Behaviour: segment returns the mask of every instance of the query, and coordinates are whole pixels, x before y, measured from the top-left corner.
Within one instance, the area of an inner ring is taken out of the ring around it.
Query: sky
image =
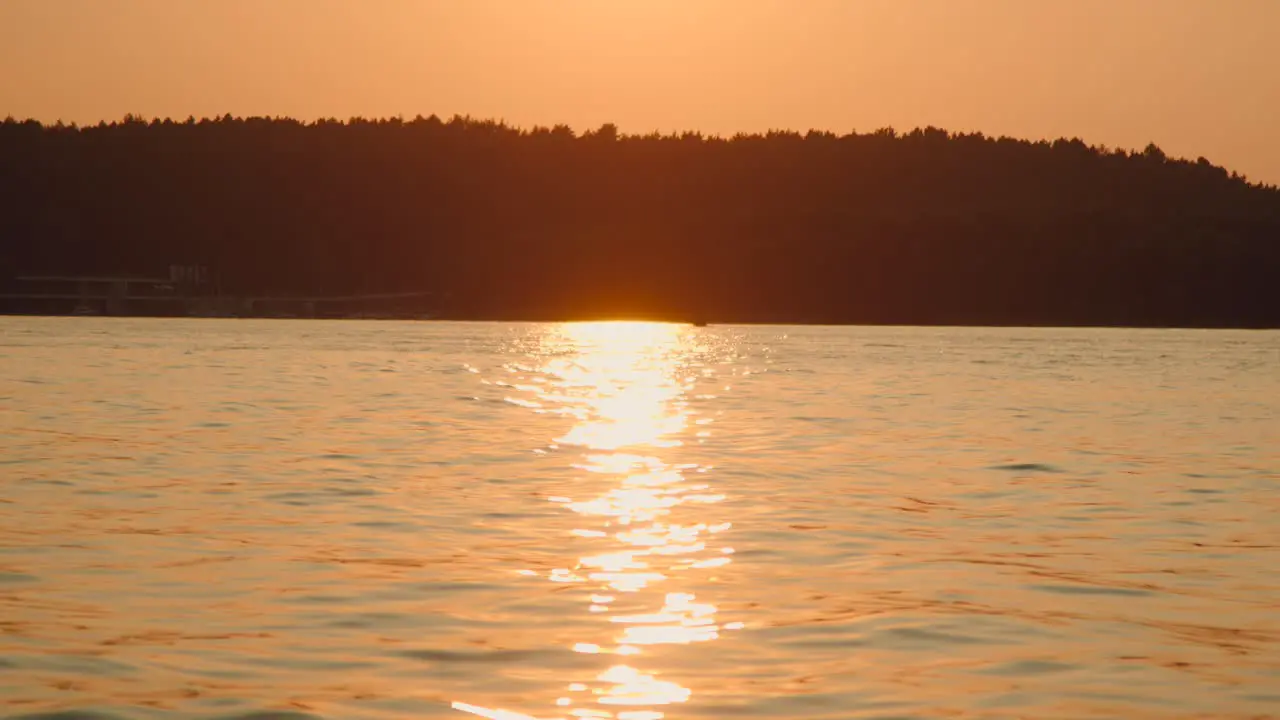
[[[148,117],[285,115],[300,119],[465,114],[527,126],[565,123],[582,130],[613,121],[625,132],[692,130],[724,135],[775,128],[845,131],[926,126],[1029,138],[1079,137],[1090,143],[1139,149],[1154,141],[1172,156],[1204,157],[1260,181],[1280,184],[1280,0],[0,0],[0,115],[85,124],[133,113]]]

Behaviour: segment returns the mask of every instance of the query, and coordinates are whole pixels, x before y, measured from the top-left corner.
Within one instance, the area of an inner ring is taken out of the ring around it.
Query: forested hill
[[[623,136],[611,125],[578,135],[567,127],[524,129],[465,118],[300,123],[292,120],[226,118],[183,122],[138,120],[80,128],[7,120],[0,127],[0,274],[161,273],[172,263],[207,265],[226,293],[328,294],[355,291],[427,290],[449,296],[446,314],[459,318],[554,319],[621,316],[771,322],[1233,326],[1280,326],[1280,190],[1251,183],[1208,162],[1170,159],[1154,145],[1135,153],[1089,146],[1078,140],[1032,142],[931,129],[844,135],[782,132],[721,138],[696,134]]]

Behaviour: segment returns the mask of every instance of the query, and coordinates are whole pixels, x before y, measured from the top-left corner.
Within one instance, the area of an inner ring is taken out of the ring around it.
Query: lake
[[[433,323],[0,317],[0,716],[66,718],[617,718],[1280,718],[1280,332],[1140,330]]]

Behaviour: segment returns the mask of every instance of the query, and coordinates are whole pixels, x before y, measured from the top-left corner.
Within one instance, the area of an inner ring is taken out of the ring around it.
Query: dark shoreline
[[[1091,146],[1078,139],[1026,140],[923,128],[902,134],[888,127],[871,133],[779,132],[723,138],[698,134],[626,135],[610,124],[581,134],[567,127],[525,129],[465,117],[314,122],[229,117],[181,122],[135,119],[83,128],[10,121],[0,127],[0,294],[3,311],[70,313],[77,298],[102,303],[79,309],[109,314],[324,315],[433,315],[463,319],[563,319],[590,316],[826,324],[1280,328],[1280,188],[1257,184],[1208,161],[1171,158],[1153,143],[1140,152]]]
[[[669,318],[636,316],[589,316],[548,318],[520,317],[469,317],[445,316],[410,318],[402,317],[287,317],[278,316],[212,317],[138,314],[128,315],[92,315],[82,316],[63,314],[6,312],[0,311],[0,318],[9,317],[65,318],[76,319],[120,319],[245,321],[250,320],[324,322],[386,322],[534,324],[617,322],[647,322],[695,326],[693,321]],[[1280,325],[1132,325],[1110,324],[956,323],[854,322],[833,322],[790,320],[727,320],[706,322],[705,327],[766,327],[770,326],[809,327],[928,328],[1056,329],[1135,330],[1215,330],[1270,331],[1280,330]]]

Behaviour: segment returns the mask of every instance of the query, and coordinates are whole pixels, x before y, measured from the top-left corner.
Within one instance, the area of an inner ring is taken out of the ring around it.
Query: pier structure
[[[0,312],[19,314],[70,315],[310,318],[316,317],[391,318],[423,318],[433,316],[435,294],[430,292],[411,292],[294,296],[267,294],[245,295],[222,295],[209,281],[209,275],[205,267],[171,266],[168,277],[121,275],[117,276],[33,275],[14,278],[9,292],[0,292]]]

